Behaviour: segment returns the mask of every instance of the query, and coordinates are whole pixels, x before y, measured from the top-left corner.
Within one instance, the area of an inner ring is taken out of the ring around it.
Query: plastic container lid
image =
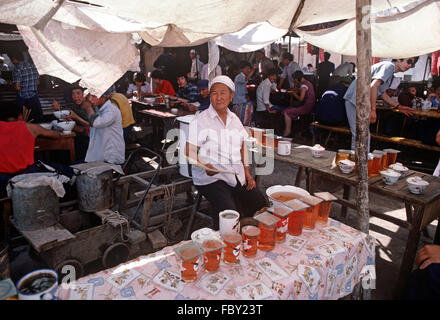
[[[385,155],[386,153],[386,152],[379,150],[375,150],[374,149],[373,154],[378,154]]]
[[[275,216],[279,216],[283,218],[288,217],[292,210],[286,206],[283,205],[283,206],[272,207],[267,209],[267,211],[271,213],[277,215]]]
[[[281,203],[291,209],[291,211],[301,211],[306,209],[310,206],[309,205],[297,199],[294,199]]]
[[[322,202],[323,200],[323,199],[313,196],[309,195],[311,196],[304,196],[299,199],[302,201],[310,205],[315,206]]]
[[[401,151],[393,149],[383,149],[383,152],[388,153],[400,153]]]
[[[194,259],[194,258],[203,254],[203,252],[200,247],[193,242],[190,242],[183,245],[173,249],[174,251],[181,259],[185,261]]]
[[[275,225],[281,220],[270,213],[266,211],[254,217],[254,219],[263,224],[270,227]]]
[[[209,252],[224,248],[225,246],[225,244],[221,241],[215,238],[211,238],[203,241],[202,246],[203,253],[204,252]]]
[[[314,193],[314,197],[315,196],[319,198],[320,198],[325,201],[333,201],[339,199],[332,194],[328,192],[320,192],[318,193]]]

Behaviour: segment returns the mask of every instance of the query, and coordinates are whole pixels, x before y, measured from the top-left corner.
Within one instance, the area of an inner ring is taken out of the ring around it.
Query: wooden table
[[[429,175],[419,172],[410,170],[405,178],[401,179],[395,184],[390,186],[385,184],[379,176],[369,178],[369,191],[393,199],[401,201],[405,204],[407,221],[403,221],[388,215],[370,209],[370,215],[391,222],[409,230],[409,234],[404,255],[399,274],[398,284],[396,290],[396,294],[402,294],[405,287],[414,262],[421,231],[434,220],[440,216],[440,178]],[[305,170],[306,174],[306,187],[309,192],[313,192],[312,179],[312,174],[325,177],[330,180],[338,182],[342,184],[344,189],[343,197],[336,201],[342,205],[342,217],[346,215],[347,206],[356,210],[356,203],[350,200],[350,187],[357,188],[358,180],[356,173],[344,174],[333,164],[336,153],[331,151],[326,150],[324,154],[321,158],[313,158],[309,146],[304,146],[293,144],[291,155],[287,156],[281,156],[274,152],[274,159],[290,163],[299,167],[295,183],[297,187]],[[430,184],[423,195],[417,195],[410,193],[407,186],[406,179],[411,176],[418,176],[431,183]],[[440,237],[440,223],[438,224],[434,242],[438,242]]]
[[[176,118],[179,117],[191,114],[195,114],[196,113],[191,111],[178,108],[177,114],[173,114],[164,105],[158,104],[152,105],[145,102],[138,101],[134,100],[130,100],[132,104],[133,109],[137,110],[137,114],[142,116],[144,118],[148,118],[150,122],[153,127],[153,131],[154,137],[158,138],[154,143],[156,149],[159,150],[161,145],[161,141],[166,138],[167,131],[174,127]]]
[[[62,134],[60,138],[55,139],[42,137],[37,137],[35,144],[35,152],[41,151],[60,150],[65,150],[69,151],[70,155],[70,161],[73,163],[76,159],[75,151],[74,138],[77,135],[73,132],[69,134]]]

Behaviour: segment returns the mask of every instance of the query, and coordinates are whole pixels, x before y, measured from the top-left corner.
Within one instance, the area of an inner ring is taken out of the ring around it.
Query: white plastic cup
[[[284,141],[282,140],[278,142],[278,149],[277,151],[279,155],[286,155],[284,156],[290,155],[291,151],[291,143],[288,141]]]
[[[237,211],[231,210],[225,210],[219,213],[219,231],[222,238],[225,234],[229,233],[238,232],[239,234],[240,228],[240,215]]]

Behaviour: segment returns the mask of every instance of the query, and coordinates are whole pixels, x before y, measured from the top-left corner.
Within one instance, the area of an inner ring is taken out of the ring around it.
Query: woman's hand
[[[256,187],[256,183],[252,176],[249,174],[247,174],[246,177],[247,186],[246,188],[248,191],[254,189]]]
[[[417,255],[416,260],[417,265],[420,265],[420,269],[422,270],[429,266],[430,264],[435,263],[440,263],[440,246],[438,245],[426,245],[421,249],[420,249]]]

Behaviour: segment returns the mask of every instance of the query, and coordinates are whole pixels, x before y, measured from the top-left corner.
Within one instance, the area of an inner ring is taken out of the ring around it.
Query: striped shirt
[[[20,83],[20,89],[19,93],[20,97],[25,98],[31,98],[37,94],[37,81],[39,77],[39,74],[36,68],[33,64],[28,62],[20,61],[15,67],[13,73],[13,83]]]

